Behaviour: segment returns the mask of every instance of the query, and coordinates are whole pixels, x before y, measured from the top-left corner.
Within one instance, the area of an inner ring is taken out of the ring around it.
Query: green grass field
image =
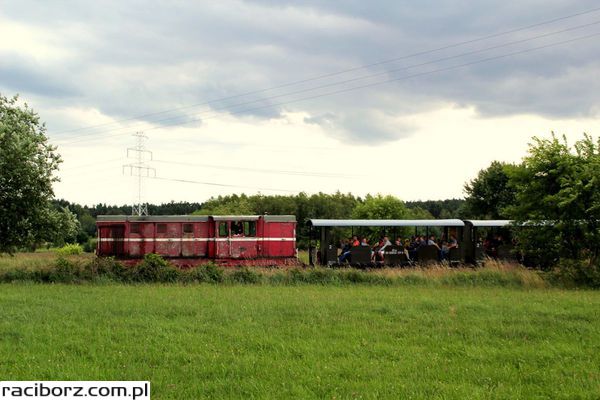
[[[600,394],[600,292],[539,289],[350,286],[191,285],[66,285],[0,284],[0,380],[151,380],[154,399],[236,398],[559,398],[597,398]]]

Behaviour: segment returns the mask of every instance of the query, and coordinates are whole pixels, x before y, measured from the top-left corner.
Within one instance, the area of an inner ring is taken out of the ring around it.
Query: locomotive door
[[[215,221],[215,258],[229,258],[231,250],[230,236],[229,221]]]
[[[230,254],[231,258],[242,258],[246,259],[251,258],[256,258],[258,254],[258,241],[256,235],[256,221],[252,220],[243,220],[239,221],[230,221]]]
[[[120,256],[124,255],[124,237],[125,229],[124,225],[112,225],[108,226],[104,226],[100,227],[99,237],[100,239],[100,255],[109,255]]]

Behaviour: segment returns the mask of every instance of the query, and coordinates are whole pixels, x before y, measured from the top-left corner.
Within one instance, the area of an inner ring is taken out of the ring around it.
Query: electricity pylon
[[[129,164],[123,165],[123,174],[128,168],[130,176],[134,176],[137,177],[137,203],[132,205],[132,215],[142,216],[143,215],[148,215],[147,203],[142,201],[143,178],[152,178],[156,177],[156,170],[146,164],[146,161],[152,161],[152,152],[145,149],[145,140],[149,138],[142,132],[137,132],[132,136],[136,137],[136,146],[134,147],[127,148],[127,158],[135,158],[136,162]]]

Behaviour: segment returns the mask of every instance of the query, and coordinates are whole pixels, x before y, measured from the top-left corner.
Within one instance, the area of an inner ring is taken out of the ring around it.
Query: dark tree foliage
[[[479,171],[477,178],[464,185],[464,190],[467,195],[462,214],[474,219],[508,219],[507,207],[513,205],[515,200],[515,189],[511,184],[509,174],[514,165],[500,162],[494,160],[489,167],[483,170]]]
[[[535,138],[523,162],[510,173],[511,184],[516,188],[514,204],[508,208],[509,215],[520,223],[529,223],[535,225],[528,228],[515,229],[522,250],[534,256],[537,262],[547,267],[559,260],[589,260],[590,265],[598,265],[600,248],[600,140],[596,142],[587,134],[571,148],[564,137],[560,140],[553,134],[552,139],[543,139]]]
[[[413,209],[420,209],[425,210],[430,214],[430,218],[440,219],[457,218],[463,217],[462,210],[464,206],[465,200],[461,199],[448,199],[444,200],[409,201],[405,203],[407,207]]]
[[[148,210],[151,215],[184,215],[191,214],[196,210],[202,205],[200,203],[190,202],[176,202],[172,201],[168,203],[163,203],[158,205],[150,204],[148,206]],[[129,206],[129,212],[131,212],[131,208]]]

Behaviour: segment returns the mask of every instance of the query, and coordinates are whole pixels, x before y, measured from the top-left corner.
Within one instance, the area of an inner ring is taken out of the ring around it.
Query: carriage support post
[[[309,241],[308,245],[309,257],[309,264],[310,266],[314,266],[313,253],[312,239],[313,233],[313,228],[312,224],[310,224],[309,233]]]

